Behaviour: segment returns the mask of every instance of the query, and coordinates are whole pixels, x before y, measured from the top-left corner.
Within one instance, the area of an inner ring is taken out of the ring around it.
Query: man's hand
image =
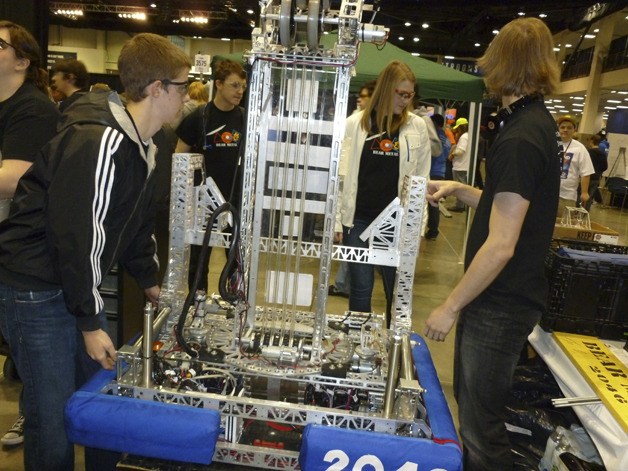
[[[334,235],[333,242],[337,244],[341,244],[343,241],[343,233],[341,232],[335,232]]]
[[[144,291],[145,295],[151,303],[155,306],[159,305],[158,304],[160,292],[160,287],[159,285],[155,285],[155,286],[148,288],[147,287]]]
[[[441,305],[434,309],[425,323],[424,335],[428,338],[438,341],[443,341],[451,329],[458,316],[458,312],[453,312],[444,305]]]
[[[454,193],[459,186],[460,186],[459,182],[452,181],[446,180],[430,180],[427,185],[427,200],[432,206],[437,207],[440,199],[448,196]]]
[[[580,206],[584,208],[587,202],[590,198],[590,195],[586,192],[582,192],[580,196]]]
[[[101,329],[94,331],[84,331],[82,332],[85,344],[86,352],[91,358],[99,363],[104,369],[112,370],[117,357],[117,353],[111,340],[108,334]]]

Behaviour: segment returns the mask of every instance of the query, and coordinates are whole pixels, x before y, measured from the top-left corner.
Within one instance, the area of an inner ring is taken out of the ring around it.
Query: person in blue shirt
[[[432,155],[431,163],[430,176],[430,180],[441,180],[445,179],[446,165],[447,159],[451,148],[451,144],[443,129],[444,123],[444,117],[439,114],[435,114],[430,117],[434,125],[442,146],[442,152],[438,155]],[[427,240],[436,240],[439,233],[440,208],[436,206],[428,205],[428,223],[426,237]]]

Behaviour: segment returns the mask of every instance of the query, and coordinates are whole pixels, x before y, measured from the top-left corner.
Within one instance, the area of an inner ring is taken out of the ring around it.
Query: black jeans
[[[464,447],[464,471],[510,471],[513,467],[510,444],[505,425],[506,404],[511,393],[511,385],[515,367],[519,359],[521,351],[529,335],[541,316],[541,312],[533,311],[514,314],[487,309],[475,308],[467,308],[461,312],[457,325],[454,362],[454,393],[459,409],[460,432]]]

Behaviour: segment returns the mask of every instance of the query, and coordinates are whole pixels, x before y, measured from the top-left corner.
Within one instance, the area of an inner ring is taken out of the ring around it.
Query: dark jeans
[[[428,203],[428,220],[426,237],[431,238],[436,238],[439,234],[440,210],[439,206],[435,207]],[[437,176],[430,176],[430,180],[443,180],[445,177]]]
[[[511,385],[515,367],[528,336],[540,318],[542,313],[535,311],[515,314],[477,308],[466,308],[461,314],[457,324],[454,363],[454,393],[459,409],[460,432],[464,447],[464,471],[492,471],[496,470],[507,471],[513,468],[510,444],[505,426],[506,404],[511,392]]]
[[[371,312],[371,300],[374,283],[374,265],[359,263],[348,263],[349,272],[351,281],[349,303],[349,310],[363,312]],[[351,247],[368,248],[368,243],[361,240],[359,236],[369,225],[370,221],[354,219],[354,226],[351,228],[343,227],[343,244]],[[393,290],[396,272],[396,267],[381,266],[381,270],[386,300],[386,306],[387,326],[390,327]]]
[[[82,334],[76,327],[76,317],[67,311],[62,290],[38,291],[26,291],[14,289],[0,282],[0,327],[8,343],[23,385],[23,412],[25,417],[24,444],[24,465],[26,471],[69,471],[74,469],[74,445],[67,440],[64,422],[64,407],[67,400],[80,385],[101,367],[88,357],[85,351]],[[90,449],[86,449],[87,469],[113,469],[101,467],[102,461],[95,467],[90,467]],[[103,312],[100,317],[105,328],[106,318]]]

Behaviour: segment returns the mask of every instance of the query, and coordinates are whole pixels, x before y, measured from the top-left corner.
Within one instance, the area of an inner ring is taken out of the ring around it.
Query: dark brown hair
[[[219,81],[223,82],[232,74],[236,74],[242,79],[246,80],[247,76],[241,64],[232,60],[226,59],[220,61],[216,64],[215,68],[212,72],[213,77],[215,81]]]
[[[39,45],[31,33],[21,26],[6,20],[0,20],[0,28],[6,28],[9,33],[10,43],[13,47],[17,58],[29,60],[29,66],[26,72],[26,80],[31,82],[44,93],[48,96],[48,73],[40,67],[41,63],[41,53]]]
[[[83,91],[89,87],[90,79],[87,69],[83,62],[75,59],[67,59],[56,62],[53,66],[50,74],[62,73],[65,79],[74,79],[74,85]]]

